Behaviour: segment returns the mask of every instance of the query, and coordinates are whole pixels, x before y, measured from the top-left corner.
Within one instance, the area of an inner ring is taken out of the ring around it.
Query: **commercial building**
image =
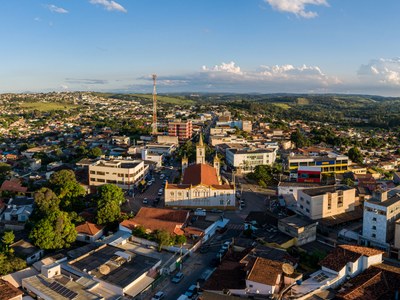
[[[192,122],[191,120],[176,120],[168,123],[168,135],[171,136],[177,136],[179,140],[186,140],[191,138],[192,136],[193,129]]]
[[[300,166],[297,171],[297,182],[301,182],[302,183],[307,182],[316,183],[320,183],[321,181],[321,167],[312,167]]]
[[[299,167],[321,167],[321,174],[328,173],[343,173],[348,172],[350,163],[348,156],[339,154],[335,152],[332,151],[328,152],[321,152],[317,154],[309,155],[300,155],[292,153],[287,157],[286,166],[289,170],[292,178],[297,178],[297,171]]]
[[[296,246],[300,246],[305,244],[316,240],[317,226],[317,222],[314,222],[307,218],[303,216],[298,215],[294,215],[278,220],[278,229],[282,232],[295,238],[296,238],[295,243]]]
[[[390,243],[394,238],[395,226],[396,220],[400,219],[400,196],[398,195],[388,198],[388,192],[378,192],[373,195],[372,199],[366,200],[364,203],[363,226],[363,232],[361,238],[361,243],[372,246],[378,247],[387,250],[389,249]]]
[[[144,178],[148,171],[148,165],[144,165],[144,161],[138,160],[130,160],[115,159],[111,160],[100,160],[96,161],[89,165],[89,186],[98,186],[110,183],[115,184],[123,189],[131,189],[140,182]]]
[[[253,149],[249,148],[247,149],[243,149],[227,148],[225,154],[226,152],[226,161],[229,166],[235,170],[240,173],[248,173],[253,171],[257,165],[271,165],[275,162],[276,158],[276,150],[267,148],[268,149],[258,149],[260,148]]]
[[[299,213],[304,215],[313,220],[315,220],[333,216],[354,210],[355,204],[355,189],[347,186],[327,186],[323,187],[300,190],[298,192],[298,201],[297,208]]]

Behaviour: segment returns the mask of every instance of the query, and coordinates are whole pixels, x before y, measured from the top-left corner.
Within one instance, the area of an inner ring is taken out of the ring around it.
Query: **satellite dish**
[[[294,267],[291,265],[287,263],[284,263],[282,266],[282,270],[285,274],[290,275],[294,273]]]
[[[102,265],[99,267],[99,271],[102,275],[106,275],[110,273],[110,267],[106,265]]]

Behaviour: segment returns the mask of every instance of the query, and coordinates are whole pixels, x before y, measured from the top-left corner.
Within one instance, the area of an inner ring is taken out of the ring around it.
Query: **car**
[[[172,279],[172,283],[178,283],[183,279],[184,275],[182,272],[178,272]]]
[[[165,174],[161,174],[159,178],[162,179],[166,178],[165,177]]]
[[[153,180],[152,182],[151,180],[147,182],[147,186],[151,186],[153,184]]]
[[[187,291],[186,290],[185,294],[189,299],[193,299],[197,294],[197,290],[198,290],[196,285],[191,285]]]
[[[231,242],[230,241],[226,241],[226,243],[225,241],[221,248],[222,249],[224,250],[228,250],[231,244]]]
[[[157,292],[151,299],[152,300],[160,300],[165,298],[165,293],[161,291]]]
[[[163,188],[160,188],[159,191],[160,192],[162,193],[164,190]]]
[[[148,199],[146,198],[144,198],[142,202],[144,203],[142,204],[148,204]]]

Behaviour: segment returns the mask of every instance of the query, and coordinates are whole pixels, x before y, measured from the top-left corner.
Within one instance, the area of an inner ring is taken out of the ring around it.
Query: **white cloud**
[[[123,6],[116,2],[111,0],[90,0],[91,5],[92,4],[105,6],[104,7],[105,9],[109,11],[118,11],[122,12],[127,13],[127,11]]]
[[[263,0],[272,6],[276,10],[283,12],[287,12],[292,13],[300,17],[307,18],[313,18],[319,15],[315,11],[306,11],[306,5],[315,5],[319,6],[321,5],[328,6],[328,2],[325,0]]]
[[[208,67],[204,66],[203,65],[202,70],[208,72],[208,71],[215,72],[222,72],[238,74],[240,75],[243,74],[241,71],[240,67],[235,65],[235,62],[232,61],[228,63],[224,63],[224,62],[220,65],[216,65],[210,69]]]
[[[400,86],[400,57],[391,59],[387,59],[383,58],[370,60],[368,64],[363,65],[359,68],[358,73],[360,80],[367,83],[394,86]]]
[[[69,12],[65,9],[52,4],[50,4],[46,6],[51,12],[63,14],[65,14]]]

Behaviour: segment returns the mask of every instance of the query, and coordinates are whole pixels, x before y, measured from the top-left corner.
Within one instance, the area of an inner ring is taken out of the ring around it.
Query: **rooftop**
[[[207,164],[195,164],[188,166],[184,172],[182,183],[185,184],[198,185],[202,184],[207,185],[220,185],[220,183],[215,168]]]
[[[2,279],[0,279],[0,292],[1,290],[0,296],[0,300],[8,300],[14,298],[18,296],[23,295],[23,292],[18,289],[8,282]]]
[[[282,222],[290,226],[298,229],[315,223],[317,222],[315,222],[306,217],[298,215],[293,215],[279,220],[279,222]]]
[[[94,224],[86,221],[86,222],[77,226],[76,227],[76,231],[79,233],[77,234],[95,235],[105,227],[103,226]]]
[[[258,257],[255,262],[250,271],[246,279],[256,282],[272,286],[274,286],[277,284],[279,276],[283,274],[282,267],[283,263],[276,261]]]
[[[86,272],[102,280],[123,288],[147,272],[157,264],[159,260],[154,258],[123,250],[119,248],[107,245],[103,245],[93,251],[74,260],[69,263],[72,267],[76,268],[82,272]]]
[[[331,186],[327,186],[315,188],[306,189],[302,190],[302,192],[312,197],[315,196],[323,195],[327,193],[334,193],[338,191],[344,191],[349,190],[354,188],[351,187],[342,185],[338,186],[333,185]]]

